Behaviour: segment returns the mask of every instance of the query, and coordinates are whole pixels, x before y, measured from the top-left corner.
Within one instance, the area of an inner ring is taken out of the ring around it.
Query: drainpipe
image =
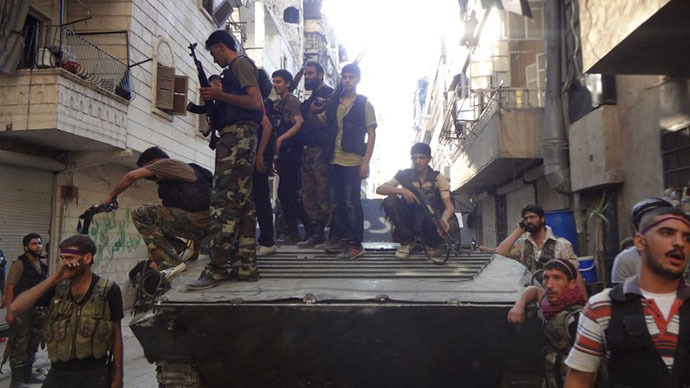
[[[563,103],[561,93],[562,84],[561,75],[562,71],[561,42],[562,0],[548,0],[546,8],[546,81],[542,144],[544,174],[550,186],[556,191],[562,194],[569,194],[571,190],[567,130],[563,110]]]

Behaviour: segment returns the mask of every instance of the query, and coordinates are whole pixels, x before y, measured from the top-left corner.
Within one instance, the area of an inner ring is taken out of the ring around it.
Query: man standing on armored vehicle
[[[329,192],[330,202],[333,209],[331,225],[331,237],[325,247],[328,253],[339,253],[337,259],[354,259],[362,256],[365,252],[362,246],[363,234],[363,214],[360,195],[362,179],[366,179],[369,175],[370,162],[373,152],[375,141],[376,118],[373,106],[365,96],[357,94],[357,87],[361,77],[361,70],[355,63],[344,66],[341,72],[341,83],[338,89],[325,104],[313,105],[310,114],[310,120],[316,120],[327,127],[328,137],[325,158],[330,161],[329,172]]]
[[[123,347],[121,327],[121,320],[124,316],[121,291],[116,283],[92,273],[92,267],[97,245],[86,235],[77,235],[64,240],[60,245],[60,253],[61,261],[56,271],[49,277],[20,295],[9,308],[11,314],[20,314],[43,302],[49,302],[49,311],[44,333],[51,368],[42,388],[121,388],[123,384]]]
[[[526,306],[532,303],[539,303],[540,312],[544,322],[544,335],[546,339],[546,345],[544,356],[547,388],[559,388],[563,386],[568,369],[564,361],[573,344],[580,310],[584,307],[586,300],[584,294],[576,284],[577,271],[569,260],[555,259],[544,264],[543,287],[531,286],[526,288],[509,312],[507,318],[509,322],[518,325],[524,323]]]
[[[9,344],[10,348],[10,364],[12,372],[10,388],[23,388],[30,384],[40,383],[44,381],[32,373],[32,368],[40,340],[40,333],[44,320],[44,314],[41,310],[45,308],[45,303],[33,307],[24,312],[16,314],[10,310],[5,317],[11,329]],[[23,237],[24,254],[14,261],[9,270],[5,292],[5,305],[9,307],[17,297],[39,283],[47,277],[48,267],[42,260],[42,237],[36,233],[31,233]]]
[[[383,202],[384,210],[393,223],[393,239],[401,244],[394,256],[400,259],[407,259],[415,245],[417,239],[416,232],[421,232],[421,239],[425,246],[426,255],[432,260],[438,260],[442,257],[439,248],[443,241],[438,232],[456,233],[460,230],[457,218],[454,213],[454,207],[449,184],[445,177],[438,172],[430,168],[429,164],[431,160],[431,149],[429,145],[422,143],[415,143],[411,149],[411,156],[413,167],[398,172],[393,179],[378,187],[375,193],[388,196]],[[439,222],[444,231],[437,231],[432,221],[424,212],[420,200],[410,189],[420,190],[432,206],[435,213],[440,215]],[[416,225],[422,226],[420,231],[415,230]]]
[[[320,123],[307,120],[302,126],[303,138],[305,147],[303,153],[301,173],[302,184],[300,191],[303,206],[307,215],[311,234],[307,240],[297,244],[297,248],[312,248],[325,242],[324,230],[330,215],[328,171],[328,162],[325,158],[325,149],[328,142],[326,130]],[[325,100],[332,94],[333,89],[324,84],[324,69],[318,62],[306,62],[304,74],[305,89],[312,92],[310,97],[301,104],[302,117],[307,118],[313,104],[319,99]]]
[[[154,180],[158,185],[158,193],[163,205],[149,204],[140,206],[131,213],[134,224],[146,243],[149,251],[149,259],[154,262],[159,270],[170,268],[186,260],[198,257],[201,240],[208,235],[212,222],[209,212],[212,172],[194,163],[188,164],[171,158],[159,147],[150,147],[142,153],[137,161],[138,168],[124,175],[103,203],[109,203],[115,201],[119,195],[130,187],[136,180],[144,178]],[[176,237],[182,237],[193,241],[194,249],[185,250],[185,245]]]
[[[259,272],[256,266],[256,243],[255,234],[256,216],[252,193],[252,175],[254,167],[257,139],[257,130],[263,118],[263,105],[262,98],[258,85],[258,72],[254,63],[247,57],[238,54],[235,40],[228,32],[221,30],[212,33],[206,41],[206,47],[210,52],[216,63],[225,68],[222,74],[222,88],[212,86],[200,88],[200,95],[204,101],[215,101],[220,138],[216,146],[216,153],[214,183],[211,198],[211,215],[214,221],[211,230],[212,242],[209,250],[210,262],[197,280],[187,285],[189,290],[200,290],[216,286],[220,282],[234,278],[247,281],[256,281],[259,277]],[[228,260],[231,271],[227,271]]]

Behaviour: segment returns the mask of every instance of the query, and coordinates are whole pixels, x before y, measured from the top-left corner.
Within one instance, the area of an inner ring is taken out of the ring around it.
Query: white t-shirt
[[[677,296],[676,290],[670,293],[664,294],[657,294],[648,292],[644,290],[640,289],[645,299],[653,299],[663,316],[665,320],[668,320],[669,315],[673,304]]]

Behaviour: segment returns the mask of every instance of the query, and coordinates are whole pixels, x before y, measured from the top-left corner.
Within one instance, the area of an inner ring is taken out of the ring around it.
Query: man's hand
[[[317,97],[315,102],[311,105],[310,110],[310,114],[319,114],[325,110],[325,105],[326,99],[325,99],[321,97]]]
[[[525,318],[525,310],[523,306],[519,305],[517,303],[509,310],[508,317],[507,315],[508,322],[518,325],[523,323]]]
[[[447,233],[448,232],[450,228],[450,224],[448,219],[446,218],[448,217],[441,217],[439,220],[439,222],[441,226],[443,229],[443,231]]]
[[[369,177],[370,168],[369,167],[369,163],[367,162],[362,162],[360,165],[360,177],[361,179],[365,179]]]
[[[201,87],[200,90],[200,94],[201,98],[205,101],[210,101],[215,100],[219,98],[223,92],[221,86],[211,85],[213,86],[207,87]]]
[[[58,281],[62,281],[62,280],[74,277],[79,266],[83,264],[78,261],[73,261],[61,260],[59,264],[58,268],[56,272],[57,273]]]
[[[516,225],[516,231],[519,230],[523,233],[527,232],[526,231],[526,227],[525,229],[523,221],[519,221]]]
[[[419,200],[413,192],[406,188],[402,188],[401,190],[401,194],[406,203],[413,204],[420,204]]]
[[[115,197],[111,195],[110,195],[101,203],[104,204],[105,204],[113,202],[117,200],[117,197]]]
[[[264,160],[264,156],[260,154],[261,155],[257,155],[256,160],[256,165],[255,167],[258,172],[263,174],[264,173],[266,172],[267,168]]]

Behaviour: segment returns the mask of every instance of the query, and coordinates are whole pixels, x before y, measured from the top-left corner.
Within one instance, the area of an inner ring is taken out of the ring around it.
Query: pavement
[[[131,318],[131,313],[127,311],[123,320],[124,368],[124,387],[131,388],[157,388],[158,384],[156,378],[155,365],[149,364],[144,355],[143,349],[129,327],[129,322]],[[50,367],[50,362],[45,349],[39,349],[34,367],[40,369],[43,373],[47,373]],[[0,378],[0,388],[4,388],[9,387],[11,376],[11,372],[8,361],[2,368]],[[2,343],[0,343],[0,355],[2,355],[7,343],[6,338],[2,338]],[[35,388],[39,388],[42,384],[34,384],[29,386]]]

